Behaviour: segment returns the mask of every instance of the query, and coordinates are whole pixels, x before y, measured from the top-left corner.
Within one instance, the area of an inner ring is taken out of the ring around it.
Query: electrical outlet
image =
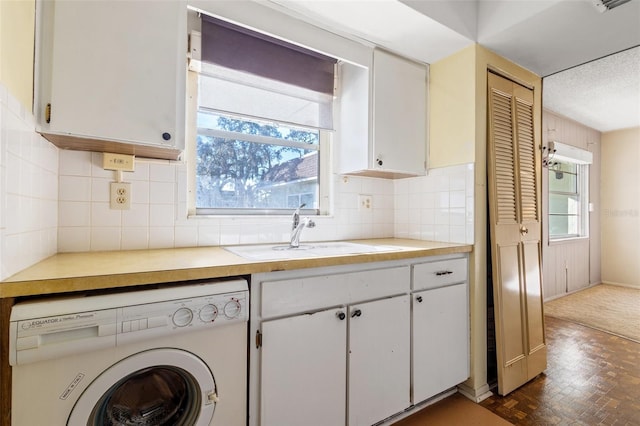
[[[131,208],[131,183],[123,182],[110,182],[110,208],[113,209],[123,210],[127,210]]]
[[[372,197],[373,196],[369,195],[360,194],[358,197],[358,210],[371,210],[372,208]]]

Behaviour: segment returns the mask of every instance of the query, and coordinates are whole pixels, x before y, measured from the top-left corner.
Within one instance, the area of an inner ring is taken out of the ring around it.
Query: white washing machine
[[[246,426],[247,364],[247,326],[249,307],[249,296],[246,280],[230,280],[113,294],[31,301],[16,304],[12,309],[10,327],[10,363],[12,367],[12,426],[51,425],[137,425]]]

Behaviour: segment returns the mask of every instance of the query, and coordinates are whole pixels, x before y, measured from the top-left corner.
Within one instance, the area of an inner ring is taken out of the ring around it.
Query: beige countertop
[[[255,261],[238,256],[220,247],[207,247],[79,253],[63,253],[52,256],[0,282],[0,298],[27,296],[123,287],[149,284],[229,277],[265,272],[403,259],[427,256],[471,252],[472,245],[390,238],[386,239],[355,240],[351,242],[374,245],[395,246],[397,250],[369,253],[327,256],[297,259]]]

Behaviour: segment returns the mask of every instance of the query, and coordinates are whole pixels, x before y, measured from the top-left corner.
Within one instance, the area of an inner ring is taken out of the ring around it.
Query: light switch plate
[[[132,155],[121,154],[107,153],[103,153],[103,168],[106,170],[119,170],[133,172],[135,168],[134,160],[136,156]]]

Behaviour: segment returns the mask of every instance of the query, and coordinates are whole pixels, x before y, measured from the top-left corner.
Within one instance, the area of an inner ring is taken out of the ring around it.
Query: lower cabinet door
[[[456,285],[414,293],[412,297],[413,311],[413,353],[412,360],[413,382],[413,394],[412,403],[416,404],[466,380],[469,375],[469,321],[467,287],[466,282]]]
[[[262,322],[261,375],[260,409],[261,417],[260,426],[323,426],[344,425],[346,417],[346,338],[347,328],[346,309],[334,309],[275,320]]]
[[[410,295],[404,295],[370,302],[349,306],[349,339],[348,426],[369,426],[405,409],[410,405]]]

